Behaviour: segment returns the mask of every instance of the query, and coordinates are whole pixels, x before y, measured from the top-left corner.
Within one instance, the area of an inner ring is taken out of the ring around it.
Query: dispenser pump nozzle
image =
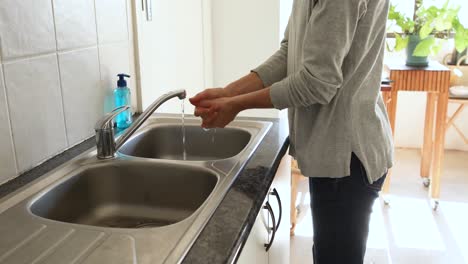
[[[117,82],[117,86],[120,87],[126,87],[127,85],[127,83],[125,77],[130,78],[130,75],[122,73],[121,74],[117,74],[117,75],[119,78],[119,80]]]

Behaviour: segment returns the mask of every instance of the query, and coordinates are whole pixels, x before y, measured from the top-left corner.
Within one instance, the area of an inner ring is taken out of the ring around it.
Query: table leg
[[[430,175],[431,164],[432,160],[433,148],[433,142],[434,120],[434,116],[437,94],[433,93],[428,93],[427,96],[426,110],[425,117],[424,138],[422,150],[421,166],[420,170],[420,174],[422,178],[428,179]]]
[[[290,236],[294,236],[295,227],[296,225],[297,214],[296,207],[297,191],[297,187],[299,180],[299,174],[293,171],[291,175],[291,192],[290,211],[291,226],[290,229]]]
[[[444,93],[439,93],[438,98],[436,116],[436,127],[435,131],[434,152],[434,159],[431,176],[430,195],[431,201],[433,205],[434,210],[436,210],[438,205],[438,200],[440,196],[440,178],[442,173],[444,154],[445,137],[446,115],[447,115],[448,99],[449,97],[447,92],[442,92]]]
[[[389,101],[386,101],[388,115],[390,124],[392,131],[393,138],[395,138],[395,131],[396,113],[397,107],[398,91],[396,90],[392,90],[391,92],[387,94],[386,98],[386,100],[388,96]],[[382,188],[382,193],[384,196],[388,194],[390,190],[391,172],[391,170],[389,170],[386,179]],[[386,197],[384,197],[385,202],[388,203],[388,201]]]
[[[389,91],[382,91],[381,94],[382,94],[382,98],[387,109],[387,112],[390,107],[391,97],[391,92]]]
[[[396,117],[397,106],[398,96],[398,91],[396,90],[392,90],[391,93],[391,95],[388,112],[390,125],[392,130],[393,136],[395,139],[395,135]]]

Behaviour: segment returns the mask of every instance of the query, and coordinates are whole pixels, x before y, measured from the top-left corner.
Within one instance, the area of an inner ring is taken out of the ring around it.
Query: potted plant
[[[460,7],[453,7],[447,0],[442,7],[430,6],[425,8],[422,4],[423,0],[416,0],[414,15],[412,19],[398,11],[395,5],[390,5],[389,15],[388,19],[391,25],[395,25],[400,28],[401,32],[394,32],[396,42],[394,50],[399,51],[405,49],[407,54],[406,64],[409,66],[424,67],[428,65],[428,61],[427,57],[431,54],[437,54],[449,37],[454,37],[456,50],[461,53],[468,47],[468,29],[461,24],[458,17]]]

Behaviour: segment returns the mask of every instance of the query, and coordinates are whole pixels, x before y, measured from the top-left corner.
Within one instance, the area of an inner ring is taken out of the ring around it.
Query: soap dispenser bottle
[[[117,87],[114,91],[114,95],[115,107],[130,106],[131,96],[130,90],[127,86],[127,81],[126,83],[125,77],[129,78],[131,76],[126,74],[121,73],[121,74],[116,75],[120,78],[117,82]],[[132,121],[131,118],[131,113],[130,109],[129,109],[117,115],[116,120],[117,128],[124,129],[129,127]]]

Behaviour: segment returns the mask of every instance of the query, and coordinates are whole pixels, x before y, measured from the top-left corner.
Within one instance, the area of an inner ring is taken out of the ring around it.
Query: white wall
[[[222,87],[244,75],[264,61],[278,49],[288,15],[280,17],[280,0],[261,0],[257,1],[237,0],[195,0],[191,1],[177,0],[155,0],[153,4],[153,22],[146,21],[143,12],[137,13],[139,58],[141,67],[139,68],[143,109],[166,91],[178,89],[187,89],[188,96],[192,96],[206,88],[213,87]],[[181,113],[181,103],[177,100],[171,100],[163,105],[157,112],[172,113]],[[279,110],[252,110],[243,112],[242,115],[275,117],[279,117]],[[185,113],[193,113],[194,107],[185,100]],[[292,0],[283,0],[283,6],[286,1],[292,4]],[[285,12],[290,12],[286,5]]]
[[[130,0],[69,0],[65,1],[53,0],[4,0],[0,9],[0,170],[0,184],[13,178],[49,158],[93,135],[94,122],[112,108],[112,90],[116,85],[116,74],[120,72],[134,74],[133,51]],[[133,77],[129,83],[133,91],[133,102],[136,102],[135,83]]]
[[[280,0],[258,0],[254,1],[248,0],[212,0],[213,58],[214,86],[218,87],[222,87],[244,75],[264,61],[270,56],[279,48],[280,38]],[[242,115],[255,116],[278,117],[280,112],[276,110],[249,110],[241,113]]]

